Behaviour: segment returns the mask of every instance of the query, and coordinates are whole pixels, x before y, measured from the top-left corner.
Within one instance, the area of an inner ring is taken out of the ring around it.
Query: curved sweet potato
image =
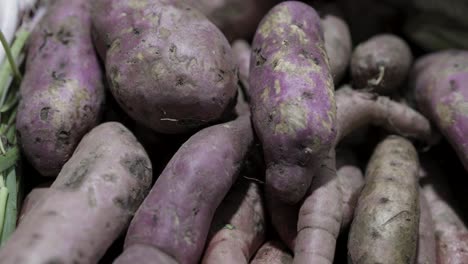
[[[336,110],[333,91],[334,89],[324,45],[322,28],[319,16],[313,8],[303,3],[295,1],[287,1],[277,5],[264,17],[257,30],[252,46],[253,53],[251,58],[249,82],[249,92],[254,127],[263,146],[266,164],[266,192],[289,204],[298,203],[304,196],[311,183],[313,175],[332,147],[336,136],[335,120]]]
[[[182,145],[169,162],[134,217],[127,232],[123,253],[115,262],[120,264],[133,263],[131,256],[135,255],[137,251],[144,255],[148,251],[147,261],[151,261],[151,256],[161,252],[171,257],[181,264],[198,262],[204,248],[211,222],[217,208],[235,181],[243,161],[249,148],[253,142],[253,135],[249,115],[244,115],[233,121],[209,127],[198,132]]]
[[[394,101],[386,97],[377,95],[367,92],[355,90],[346,85],[336,92],[338,132],[337,141],[338,142],[351,132],[366,125],[371,124],[383,127],[391,132],[425,141],[427,143],[432,143],[436,137],[435,133],[431,127],[430,123],[423,115],[406,105]]]
[[[297,226],[297,233],[294,250],[294,263],[300,264],[303,263],[328,263],[332,264],[334,258],[336,242],[342,223],[343,212],[342,207],[343,203],[342,198],[341,189],[337,180],[337,176],[335,160],[335,153],[333,150],[319,169],[311,185],[310,194],[304,201],[299,211]]]
[[[119,123],[110,122],[99,125],[84,136],[70,159],[65,165],[45,196],[23,219],[21,223],[0,251],[1,262],[6,264],[27,263],[97,263],[111,244],[127,226],[131,218],[148,192],[151,184],[152,172],[151,164],[146,153],[131,132]]]
[[[85,134],[98,124],[104,101],[105,94],[102,80],[103,76],[90,36],[91,19],[89,1],[85,0],[68,1],[60,0],[51,4],[46,15],[32,33],[27,56],[25,75],[20,88],[21,99],[18,108],[16,123],[20,144],[26,157],[35,168],[44,176],[57,176],[65,162],[71,157],[75,148]]]
[[[424,175],[422,187],[423,193],[427,200],[432,218],[434,222],[437,250],[437,263],[443,264],[462,263],[468,263],[468,257],[468,229],[463,221],[454,209],[454,202],[448,185],[444,178],[445,176],[432,160],[426,159],[422,161],[422,171]]]
[[[218,208],[214,217],[209,236],[208,243],[202,263],[211,264],[216,264],[220,263],[233,264],[249,263],[250,259],[262,244],[265,240],[266,230],[265,215],[261,190],[259,185],[253,181],[243,177],[242,172],[240,177]],[[248,175],[255,177],[257,175]]]
[[[468,172],[468,141],[465,139],[468,132],[468,52],[463,50],[447,50],[424,56],[417,61],[411,74],[411,82],[414,89],[414,95],[419,109],[430,119],[434,122],[454,148],[465,168]]]

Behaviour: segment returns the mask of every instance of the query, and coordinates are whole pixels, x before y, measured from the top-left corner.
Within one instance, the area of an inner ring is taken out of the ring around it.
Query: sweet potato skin
[[[395,35],[389,34],[381,34],[375,36],[360,44],[355,49],[351,58],[351,73],[354,86],[358,88],[370,88],[377,93],[386,94],[393,92],[401,85],[408,75],[413,58],[409,46],[400,38]]]
[[[243,177],[242,172],[240,177],[216,211],[210,231],[209,240],[202,262],[207,264],[226,263],[226,264],[249,263],[249,260],[262,244],[265,240],[266,230],[265,215],[261,190],[258,183]]]
[[[18,224],[20,224],[24,217],[41,199],[45,197],[48,191],[49,187],[37,187],[33,189],[32,189],[24,199],[22,205],[20,213],[18,219]]]
[[[418,59],[411,73],[411,86],[414,90],[414,96],[419,109],[424,114],[435,123],[443,135],[445,136],[457,153],[466,170],[468,170],[468,144],[466,137],[468,129],[468,52],[460,50],[448,50],[427,55]]]
[[[233,53],[239,68],[239,78],[241,82],[244,87],[244,89],[248,90],[248,83],[250,68],[251,47],[250,47],[249,43],[244,40],[240,40],[233,41],[232,45]]]
[[[435,228],[428,202],[421,189],[419,196],[420,208],[420,216],[418,237],[417,264],[436,264],[437,257],[436,253],[437,251],[435,237]]]
[[[21,98],[18,108],[16,123],[20,144],[26,157],[34,167],[44,176],[57,176],[65,162],[71,157],[75,148],[83,136],[98,123],[105,98],[102,80],[103,76],[90,36],[90,7],[88,1],[83,0],[75,1],[57,1],[53,3],[45,16],[32,33],[29,45],[24,79],[21,84],[20,91]]]
[[[310,195],[305,199],[300,209],[297,224],[297,234],[294,249],[294,263],[298,264],[307,263],[327,263],[332,264],[335,254],[336,240],[338,236],[342,222],[343,211],[342,210],[342,195],[337,176],[335,160],[335,151],[332,150],[317,172],[309,191]]]
[[[266,165],[266,190],[285,202],[290,204],[299,202],[303,198],[309,187],[314,173],[333,145],[336,136],[335,121],[336,110],[333,89],[333,83],[325,50],[320,19],[315,10],[306,4],[295,1],[287,1],[277,5],[264,17],[257,30],[252,45],[253,52],[250,65],[249,92],[254,127],[264,149]]]
[[[65,165],[43,199],[24,217],[22,222],[5,245],[0,250],[1,262],[6,264],[23,263],[97,263],[106,250],[124,229],[149,190],[152,176],[151,164],[143,148],[129,130],[118,123],[109,122],[99,125],[85,136],[77,147],[72,157]]]
[[[348,262],[353,264],[368,263],[414,263],[416,256],[418,235],[419,209],[417,176],[419,165],[417,153],[411,143],[405,139],[397,136],[389,136],[376,147],[366,170],[366,183],[359,198],[348,240]]]
[[[437,137],[436,133],[431,127],[429,120],[419,112],[406,105],[394,101],[385,96],[379,96],[375,94],[363,91],[352,89],[349,85],[345,85],[336,92],[336,96],[338,131],[337,143],[346,136],[356,129],[370,124],[380,126],[391,132],[421,140],[430,144],[434,142]]]
[[[321,179],[325,183],[321,191],[323,193],[329,192],[336,195],[336,191],[333,189],[337,184],[341,191],[341,208],[342,215],[335,218],[342,218],[340,231],[348,227],[352,219],[359,195],[364,184],[363,174],[357,165],[352,153],[345,151],[339,151],[336,158],[337,166],[337,177],[330,175],[329,170],[333,171],[333,167],[330,168],[326,167],[321,171],[326,175]],[[271,217],[272,223],[282,241],[289,249],[294,250],[295,246],[295,241],[297,233],[298,213],[303,203],[292,206],[281,202],[274,197],[266,196],[266,201]],[[317,199],[317,197],[313,197],[309,203],[308,207],[314,206],[314,202],[312,199]],[[321,211],[315,211],[316,213],[321,214],[328,212],[328,208]],[[326,178],[332,178],[332,182],[326,183]],[[317,173],[316,179],[318,179],[319,173]],[[311,187],[315,187],[313,182]],[[317,183],[316,187],[321,185]],[[333,204],[337,207],[340,205]]]
[[[286,247],[278,240],[272,240],[267,242],[259,249],[254,258],[250,263],[253,264],[289,264],[293,263],[293,259],[290,253],[288,252]]]
[[[227,113],[231,111],[235,103],[235,96],[238,88],[237,69],[230,45],[219,29],[197,10],[181,0],[137,0],[131,1],[99,0],[94,2],[93,23],[98,47],[108,47],[101,56],[105,58],[106,72],[111,91],[119,104],[133,119],[157,132],[173,134],[189,132],[201,128],[219,120]]]
[[[170,161],[156,182],[151,191],[135,215],[131,223],[126,236],[123,254],[119,258],[129,259],[126,255],[132,255],[139,245],[150,245],[172,257],[181,264],[198,262],[203,251],[211,222],[216,209],[236,179],[243,160],[253,140],[253,133],[248,115],[244,115],[233,121],[201,130],[184,143]],[[134,263],[121,261],[118,263]]]
[[[349,64],[352,52],[352,44],[350,32],[348,26],[344,20],[336,16],[332,15],[326,15],[322,20],[322,24],[324,33],[325,49],[327,53],[329,59],[330,69],[335,85],[339,83],[345,74]]]
[[[462,263],[468,262],[468,232],[466,225],[457,213],[455,209],[456,206],[452,197],[450,188],[444,178],[446,177],[434,161],[430,159],[424,159],[422,163],[422,167],[421,171],[424,178],[422,187],[424,196],[427,199],[431,215],[434,222],[437,251],[437,263],[443,264]]]

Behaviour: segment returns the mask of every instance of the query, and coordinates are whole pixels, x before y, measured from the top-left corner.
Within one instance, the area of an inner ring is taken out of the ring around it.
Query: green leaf
[[[5,217],[5,213],[6,205],[8,194],[8,189],[5,187],[0,187],[0,232],[4,231],[3,230],[3,225]],[[3,177],[3,175],[0,175],[0,177],[4,178]]]
[[[9,44],[5,38],[5,37],[2,31],[0,29],[0,41],[3,46],[6,55],[10,66],[18,82],[20,82],[22,78],[21,73],[20,73],[15,61],[15,57],[13,57],[13,55],[9,47]]]
[[[6,202],[4,223],[3,224],[3,229],[1,234],[0,243],[0,247],[4,244],[11,235],[15,229],[18,215],[18,202],[17,200],[18,196],[16,171],[15,168],[11,168],[6,175],[6,187],[8,191],[8,196]]]
[[[18,147],[15,146],[14,148],[8,149],[4,155],[0,155],[0,172],[3,172],[8,169],[14,166],[19,158],[19,152]]]

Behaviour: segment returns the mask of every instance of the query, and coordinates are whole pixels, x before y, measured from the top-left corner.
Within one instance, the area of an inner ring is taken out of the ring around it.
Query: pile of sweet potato
[[[425,264],[468,263],[468,215],[462,188],[468,169],[468,50],[448,49],[428,53],[404,36],[394,23],[388,28],[370,24],[373,34],[365,40],[354,41],[355,20],[350,18],[349,1],[203,0],[57,0],[42,2],[48,11],[33,32],[28,45],[16,121],[18,140],[25,159],[27,191],[16,230],[0,251],[0,264],[114,263],[118,264],[151,263],[185,264],[192,263],[276,263]]]

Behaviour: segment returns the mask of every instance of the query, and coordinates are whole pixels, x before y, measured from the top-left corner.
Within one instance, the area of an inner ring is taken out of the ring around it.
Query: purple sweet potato
[[[260,21],[267,11],[280,0],[219,0],[215,1],[211,0],[185,0],[198,9],[210,19],[225,35],[230,42],[238,38],[243,38],[250,39],[254,33]]]
[[[421,140],[427,143],[432,143],[436,137],[430,123],[423,115],[406,105],[401,103],[396,102],[384,96],[380,96],[368,92],[355,90],[350,87],[345,85],[336,92],[338,132],[337,141],[338,142],[353,131],[361,127],[371,124],[383,127],[391,132]]]
[[[389,136],[377,146],[369,162],[366,170],[365,185],[361,193],[351,226],[348,242],[348,255],[349,263],[357,264],[366,263],[414,263],[416,256],[418,237],[419,211],[419,197],[417,176],[419,165],[417,153],[410,141],[398,136]]]
[[[369,88],[378,93],[384,94],[391,93],[397,89],[406,79],[413,59],[411,51],[409,47],[404,40],[395,35],[388,34],[377,35],[358,45],[353,52],[351,59],[351,72],[353,84],[356,88]]]
[[[293,260],[291,255],[286,248],[280,241],[276,240],[271,241],[267,242],[259,249],[254,258],[249,264],[292,264]]]
[[[424,195],[420,189],[419,199],[420,205],[420,215],[418,240],[417,257],[416,264],[436,264],[437,257],[436,252],[435,228],[430,209],[428,202]]]
[[[248,87],[248,83],[250,68],[251,47],[250,46],[245,40],[237,40],[233,42],[232,47],[235,59],[236,60],[239,67],[239,78],[242,84],[247,91]]]
[[[467,227],[455,209],[456,206],[451,195],[451,191],[445,179],[446,175],[443,174],[440,169],[434,161],[429,159],[423,159],[421,171],[423,175],[422,185],[423,193],[427,200],[432,218],[434,222],[437,251],[437,263],[444,264],[457,264],[468,263],[468,231]]]
[[[340,153],[340,169],[337,174],[336,168],[334,151],[329,156],[322,165],[313,181],[309,191],[310,195],[305,199],[300,209],[297,224],[297,234],[294,247],[294,263],[326,263],[333,264],[334,260],[337,238],[340,231],[347,227],[353,216],[359,194],[364,183],[362,174],[358,168],[352,165],[353,161],[343,160],[349,158]]]
[[[352,44],[350,32],[348,26],[344,20],[339,17],[332,15],[326,15],[322,20],[322,24],[324,33],[325,49],[327,53],[329,59],[330,69],[335,85],[337,85],[341,80],[346,72],[350,61],[352,50]]]
[[[25,155],[32,165],[44,176],[57,176],[65,162],[70,158],[75,148],[83,136],[91,129],[98,124],[104,101],[104,87],[102,81],[103,76],[93,46],[90,35],[91,22],[89,1],[85,0],[68,1],[62,0],[57,0],[49,7],[48,12],[33,32],[29,46],[24,79],[21,84],[20,92],[21,96],[16,122],[20,143]]]
[[[353,218],[354,213],[360,193],[364,185],[364,178],[363,174],[361,170],[358,166],[353,153],[348,151],[337,152],[336,162],[337,168],[337,178],[339,185],[341,189],[342,201],[342,230],[348,227],[351,222]]]
[[[333,195],[336,199],[337,190],[333,189],[337,183],[341,191],[341,211],[342,212],[341,230],[347,228],[352,219],[359,195],[364,183],[362,172],[357,166],[354,158],[350,157],[351,153],[341,151],[337,153],[337,176],[331,174],[334,170],[332,160],[328,160],[329,164],[321,169],[314,180],[318,179],[316,184],[313,182],[312,187],[321,191],[322,195],[316,195],[312,198],[308,197],[309,201],[307,207],[314,207],[314,202],[318,199],[332,199],[329,194]],[[297,233],[298,214],[300,205],[291,206],[271,198],[267,196],[268,207],[272,213],[272,223],[279,235],[282,241],[291,249],[295,249],[295,240]],[[320,217],[326,213],[334,213],[336,208],[340,206],[335,204],[334,208],[330,206],[321,207],[320,211],[316,210],[312,212]],[[333,254],[333,246],[328,246],[329,254]],[[328,183],[324,180],[327,178],[332,180]],[[310,210],[302,205],[304,210]],[[310,234],[310,238],[316,234]],[[320,187],[320,182],[324,184]],[[309,194],[314,193],[309,190]],[[306,214],[311,216],[312,214]]]
[[[240,177],[216,211],[211,228],[206,250],[202,262],[208,264],[216,264],[220,263],[233,264],[249,263],[250,259],[262,244],[264,242],[266,233],[265,215],[262,195],[260,187],[256,182],[243,177]],[[257,175],[249,175],[254,177]]]
[[[335,152],[333,149],[318,171],[311,185],[310,194],[304,201],[300,209],[297,224],[297,234],[294,249],[294,263],[300,264],[305,263],[327,263],[332,264],[335,253],[336,242],[342,223],[343,214],[341,189],[337,180],[337,176],[335,160]]]
[[[92,15],[96,46],[104,59],[111,92],[122,107],[133,119],[157,132],[171,134],[189,132],[218,121],[231,111],[235,103],[238,85],[237,68],[231,47],[219,29],[197,10],[181,0],[135,0],[129,1],[107,0],[95,0]]]
[[[360,127],[370,124],[374,124],[385,128],[390,131],[404,135],[414,137],[430,143],[435,137],[428,120],[416,111],[403,104],[395,102],[383,96],[377,96],[368,92],[354,90],[346,86],[336,92],[337,115],[338,125],[338,136],[334,145],[338,144],[342,138]],[[266,200],[267,206],[271,214],[272,223],[279,235],[289,248],[294,248],[294,241],[296,234],[297,212],[302,204],[291,206],[281,201],[277,198],[266,193]],[[356,199],[356,194],[360,192],[362,181],[358,168],[354,168],[350,172],[349,178],[344,181],[338,172],[338,178],[329,175],[319,176],[317,173],[317,178],[325,177],[332,178],[340,182],[340,184],[350,184],[349,186],[340,188],[345,191],[341,194],[343,201],[349,201],[343,203],[343,219],[342,223],[343,227],[348,225],[355,207]],[[335,212],[332,206],[323,207],[320,211],[315,210],[315,215],[326,214],[332,215]],[[315,194],[313,199],[327,200],[329,195],[337,195],[333,192],[323,191],[323,197]],[[321,187],[317,186],[324,181],[319,180],[315,187],[327,190],[334,190],[331,183],[327,183]],[[328,247],[328,251],[334,248]]]
[[[456,151],[464,167],[468,172],[468,141],[466,137],[468,134],[468,51],[456,50],[448,50],[435,53],[422,57],[416,62],[411,75],[412,88],[414,88],[414,96],[419,109],[430,119],[434,122]]]
[[[151,191],[133,218],[126,236],[124,251],[115,263],[122,264],[135,262],[128,256],[134,256],[137,250],[142,255],[147,255],[146,261],[141,263],[153,263],[152,255],[163,253],[181,264],[198,262],[202,254],[212,219],[217,208],[235,181],[243,161],[249,148],[253,142],[253,135],[249,115],[244,115],[233,121],[209,127],[198,132],[185,142],[173,157],[157,180]]]
[[[11,237],[0,250],[1,262],[6,264],[27,263],[97,263],[111,244],[120,234],[128,224],[131,218],[149,190],[152,176],[151,164],[145,151],[128,129],[118,123],[109,122],[99,125],[84,136],[70,159],[65,165],[45,196],[29,211]]]
[[[253,53],[251,58],[249,82],[249,92],[254,127],[263,147],[266,164],[266,192],[289,204],[298,203],[304,196],[311,183],[314,173],[333,146],[336,134],[335,121],[336,110],[333,92],[334,88],[324,44],[320,18],[312,7],[298,1],[287,1],[277,5],[264,17],[257,30],[252,46]]]

